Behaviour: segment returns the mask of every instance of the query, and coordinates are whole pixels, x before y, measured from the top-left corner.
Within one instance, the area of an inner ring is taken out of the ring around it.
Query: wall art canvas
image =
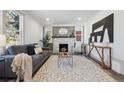
[[[92,42],[106,42],[113,43],[114,41],[114,31],[113,27],[114,21],[114,14],[112,14],[99,21],[92,25],[92,34],[91,32],[89,40],[90,44]]]

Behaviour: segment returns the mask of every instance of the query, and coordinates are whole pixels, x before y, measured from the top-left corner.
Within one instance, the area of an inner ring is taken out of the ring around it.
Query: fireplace
[[[57,54],[58,53],[60,52],[60,47],[61,45],[59,44],[64,44],[62,45],[66,46],[66,48],[67,50],[65,51],[71,53],[72,49],[72,46],[74,46],[75,38],[53,38],[53,53]]]
[[[59,52],[68,52],[68,44],[59,44]]]

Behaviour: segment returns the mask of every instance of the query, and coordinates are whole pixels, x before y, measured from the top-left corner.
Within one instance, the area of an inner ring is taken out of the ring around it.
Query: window
[[[16,11],[12,10],[7,10],[9,11],[5,11],[5,31],[7,44],[8,46],[11,45],[16,45],[24,43],[23,42],[23,15],[20,13]]]

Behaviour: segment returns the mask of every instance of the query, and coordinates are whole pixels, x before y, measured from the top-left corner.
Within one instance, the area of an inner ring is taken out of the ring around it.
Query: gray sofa
[[[29,44],[25,45],[17,45],[9,47],[6,51],[5,55],[2,56],[5,58],[5,61],[1,63],[0,64],[0,69],[1,67],[0,74],[0,78],[16,78],[16,74],[13,72],[12,71],[11,65],[15,56],[16,55],[20,53],[26,53],[30,55],[31,57],[32,55],[32,63],[33,61],[32,65],[33,69],[32,67],[33,70],[32,73],[33,71],[32,75],[36,75],[35,74],[37,71],[45,62],[50,56],[51,53],[50,53],[48,49],[42,49],[44,50],[42,54],[40,54],[36,55],[34,51],[35,46],[33,45],[35,44]]]

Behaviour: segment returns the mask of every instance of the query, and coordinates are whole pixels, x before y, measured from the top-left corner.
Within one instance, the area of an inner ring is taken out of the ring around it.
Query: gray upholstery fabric
[[[5,77],[8,77],[9,75],[9,78],[16,77],[16,74],[12,72],[12,70],[11,65],[15,56],[13,55],[8,55],[4,56],[5,58]]]
[[[43,54],[39,54],[37,55],[32,55],[33,65],[34,66],[40,63],[40,62],[44,57],[44,55]]]
[[[44,50],[43,55],[46,56],[47,56],[49,51],[48,50]]]
[[[27,53],[27,49],[26,46],[28,45],[20,45],[16,46],[12,46],[7,49],[8,53],[6,53],[10,55],[6,55],[2,56],[5,58],[5,66],[3,61],[2,63],[1,61],[0,66],[0,79],[1,77],[12,78],[16,78],[16,74],[13,72],[12,71],[11,65],[16,54],[21,53]],[[45,63],[45,60],[49,58],[50,54],[48,50],[45,50],[42,54],[34,55],[29,55],[32,56],[33,65],[32,63],[33,71],[33,76],[37,70]],[[5,72],[4,70],[5,68]]]
[[[2,62],[4,61],[0,62],[0,77],[3,78],[4,76],[4,62]]]
[[[21,53],[27,53],[27,47],[24,45],[14,45],[16,46],[12,46],[7,49],[9,54],[11,55],[15,55]]]

